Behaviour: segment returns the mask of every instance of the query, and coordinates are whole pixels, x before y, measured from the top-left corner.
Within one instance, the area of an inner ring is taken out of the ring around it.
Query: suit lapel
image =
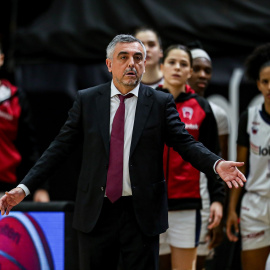
[[[140,86],[139,93],[136,110],[134,122],[133,132],[130,151],[130,156],[132,155],[144,128],[146,121],[147,120],[152,106],[153,100],[152,93],[146,87],[141,84]]]
[[[111,92],[110,87],[110,83],[108,83],[101,88],[99,92],[100,95],[96,97],[96,105],[98,113],[98,122],[103,140],[106,152],[109,157],[109,146],[110,136],[109,132],[110,124],[110,94]]]

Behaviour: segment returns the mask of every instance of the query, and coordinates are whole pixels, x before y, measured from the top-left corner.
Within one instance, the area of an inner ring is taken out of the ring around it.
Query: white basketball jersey
[[[221,107],[210,101],[209,102],[209,103],[211,107],[217,123],[218,133],[219,136],[229,134],[229,121],[228,116],[224,109],[221,108]]]
[[[248,115],[247,132],[249,135],[250,146],[249,153],[249,174],[245,185],[246,189],[250,192],[254,192],[262,196],[270,197],[270,123],[266,122],[262,117],[260,112],[262,105],[257,105],[259,106],[252,107],[248,109]]]
[[[217,123],[218,133],[219,136],[227,134],[229,134],[229,124],[228,117],[225,111],[221,108],[212,102],[209,102],[209,103],[211,107]],[[204,173],[200,172],[200,192],[202,200],[202,208],[205,209],[210,207],[210,199],[208,190],[207,185],[207,178]]]

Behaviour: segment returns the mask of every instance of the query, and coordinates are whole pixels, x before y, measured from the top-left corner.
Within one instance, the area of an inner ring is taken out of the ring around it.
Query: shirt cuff
[[[19,187],[23,189],[27,197],[30,193],[30,191],[24,184],[20,184],[16,187]]]
[[[214,164],[213,169],[216,175],[217,174],[218,174],[216,170],[216,166],[217,166],[219,162],[223,161],[225,159],[218,159]]]

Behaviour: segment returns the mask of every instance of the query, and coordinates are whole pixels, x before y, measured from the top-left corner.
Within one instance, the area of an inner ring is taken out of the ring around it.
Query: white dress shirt
[[[122,196],[128,196],[132,195],[130,180],[129,171],[129,159],[131,142],[133,130],[135,115],[138,97],[139,91],[139,83],[133,90],[128,92],[133,94],[134,96],[125,100],[125,117],[124,138],[124,142],[123,165],[123,187]],[[121,94],[115,86],[112,80],[111,85],[111,92],[110,115],[110,132],[111,134],[112,125],[115,114],[120,104],[120,100],[117,94]],[[24,184],[20,184],[17,186],[21,188],[25,191],[26,196],[30,194],[29,190]]]

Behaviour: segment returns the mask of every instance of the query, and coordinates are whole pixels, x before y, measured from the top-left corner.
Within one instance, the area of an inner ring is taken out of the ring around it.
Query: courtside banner
[[[65,214],[62,212],[19,212],[15,211],[6,216],[0,216],[0,270],[8,269],[9,270],[64,270],[65,242]]]

